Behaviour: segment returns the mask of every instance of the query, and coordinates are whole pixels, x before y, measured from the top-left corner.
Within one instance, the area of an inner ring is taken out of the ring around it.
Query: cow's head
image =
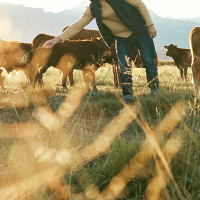
[[[165,44],[164,48],[167,49],[166,55],[172,57],[176,56],[177,52],[177,45],[169,44],[171,45],[167,46]]]

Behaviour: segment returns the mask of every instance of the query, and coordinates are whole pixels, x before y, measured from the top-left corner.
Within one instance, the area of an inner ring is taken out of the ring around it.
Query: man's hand
[[[42,46],[45,48],[51,48],[56,44],[60,42],[61,42],[61,38],[60,37],[56,37],[54,38],[49,40],[45,42],[46,43]]]
[[[157,31],[155,27],[153,26],[155,25],[151,25],[149,26],[148,27],[148,31],[150,35],[152,38],[156,37],[157,33]]]

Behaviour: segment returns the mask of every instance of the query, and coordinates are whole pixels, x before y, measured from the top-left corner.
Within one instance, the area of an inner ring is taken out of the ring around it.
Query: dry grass
[[[128,184],[137,177],[147,178],[148,182],[143,193],[144,199],[152,200],[168,199],[173,196],[179,199],[187,199],[187,188],[182,188],[175,178],[171,168],[171,164],[174,157],[181,152],[181,148],[185,140],[185,136],[182,132],[185,128],[177,128],[180,123],[184,125],[183,118],[190,118],[193,107],[192,97],[193,87],[190,82],[181,82],[178,69],[173,66],[163,66],[159,68],[160,83],[163,93],[154,97],[148,95],[149,90],[147,86],[144,69],[133,69],[133,88],[138,101],[132,106],[124,105],[120,97],[121,93],[120,89],[113,89],[112,74],[109,66],[99,69],[96,73],[96,80],[99,93],[88,93],[83,86],[83,81],[79,70],[75,72],[75,79],[77,85],[64,91],[57,85],[60,81],[59,72],[52,69],[48,71],[44,78],[45,85],[52,86],[47,88],[17,88],[27,82],[23,80],[16,87],[12,85],[12,78],[6,78],[7,87],[0,91],[1,126],[0,130],[1,142],[1,175],[0,195],[2,200],[33,199],[57,199],[91,199],[104,200],[126,198],[129,194]],[[64,184],[63,177],[80,171],[108,152],[118,137],[128,130],[131,126],[143,133],[138,142],[138,151],[131,157],[127,163],[123,163],[121,169],[114,174],[104,188],[94,182],[90,174],[85,173],[87,185],[84,190],[77,189],[78,184],[68,182]],[[174,196],[166,189],[170,181],[173,186],[175,195]],[[148,163],[153,161],[151,170],[155,172],[149,174]],[[159,105],[162,109],[166,112],[159,112]],[[191,79],[191,70],[187,79]],[[155,107],[148,103],[156,103]],[[110,93],[110,91],[115,93],[116,97]],[[188,131],[193,131],[185,125]],[[170,92],[173,98],[168,94]],[[138,199],[142,199],[141,195]]]

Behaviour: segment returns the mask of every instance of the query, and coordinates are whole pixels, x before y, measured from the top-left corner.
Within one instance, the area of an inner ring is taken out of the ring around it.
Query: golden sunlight
[[[10,34],[12,26],[11,22],[7,19],[5,17],[4,19],[0,19],[0,35],[6,36]]]

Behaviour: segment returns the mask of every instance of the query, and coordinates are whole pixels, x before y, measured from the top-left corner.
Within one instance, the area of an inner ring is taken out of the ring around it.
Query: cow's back
[[[56,66],[61,58],[65,55],[70,55],[77,59],[77,65],[80,68],[84,67],[87,63],[96,64],[97,64],[101,62],[101,58],[104,53],[104,48],[102,48],[101,43],[99,40],[91,41],[93,40],[67,40],[62,43],[59,43],[54,46],[52,50],[52,52],[48,60],[48,65]]]
[[[191,50],[191,52],[193,56],[197,56],[200,57],[200,27],[195,27],[190,33],[189,39]]]
[[[101,37],[100,33],[98,32],[100,31],[89,29],[82,29],[79,33],[72,37],[68,39],[73,40],[82,40],[96,38]],[[63,33],[68,27],[70,26],[67,26],[63,28]]]
[[[187,67],[191,67],[191,62],[192,58],[191,54],[190,49],[185,49],[181,48],[177,50],[179,50],[179,56],[178,58],[174,60],[177,65],[181,65]]]
[[[39,34],[33,39],[32,44],[32,49],[34,50],[38,48],[43,46],[44,43],[48,40],[55,38],[55,36],[49,35],[42,33],[40,34]]]

